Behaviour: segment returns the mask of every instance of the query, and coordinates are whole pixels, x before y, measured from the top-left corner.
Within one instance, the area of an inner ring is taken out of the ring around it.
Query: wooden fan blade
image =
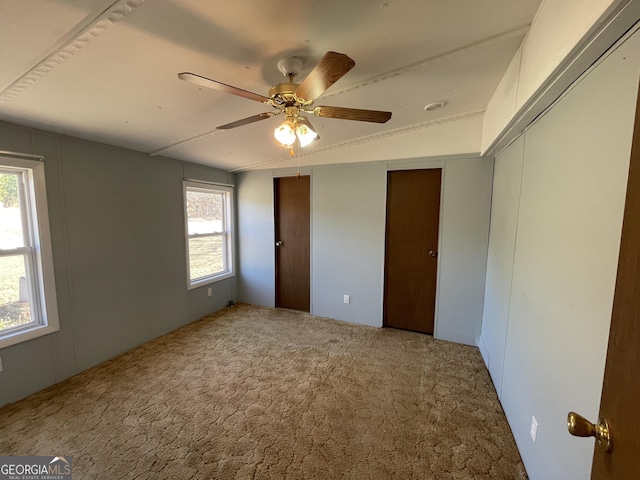
[[[321,60],[297,88],[294,94],[299,99],[310,102],[316,99],[326,90],[355,66],[355,62],[345,54],[328,51]]]
[[[343,119],[379,123],[385,123],[392,117],[392,112],[369,110],[327,106],[318,106],[313,109],[313,114],[319,117]]]
[[[272,117],[278,114],[279,112],[276,113],[272,112],[267,112],[256,115],[217,127],[217,129],[221,129],[225,130],[234,128],[249,124]]]
[[[202,86],[238,96],[263,103],[268,103],[269,99],[261,95],[251,92],[229,85],[195,74],[188,72],[183,72],[178,74],[178,78],[195,84],[201,86]]]

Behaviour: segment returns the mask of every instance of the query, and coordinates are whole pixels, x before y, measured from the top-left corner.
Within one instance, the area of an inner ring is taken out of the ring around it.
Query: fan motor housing
[[[281,83],[272,87],[269,91],[269,96],[273,101],[277,98],[281,99],[284,104],[289,105],[293,105],[297,103],[297,99],[294,94],[299,84],[293,83]]]

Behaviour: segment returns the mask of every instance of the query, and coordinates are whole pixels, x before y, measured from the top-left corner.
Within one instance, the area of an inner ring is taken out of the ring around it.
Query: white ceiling
[[[178,80],[178,72],[189,71],[266,96],[271,85],[285,81],[275,65],[284,56],[295,55],[305,60],[299,82],[329,50],[348,54],[357,64],[314,104],[392,111],[392,120],[384,124],[317,118],[310,118],[322,137],[302,152],[307,162],[356,161],[438,152],[438,136],[426,132],[434,125],[449,124],[450,140],[457,135],[450,126],[460,122],[460,135],[479,140],[479,122],[470,130],[469,119],[480,118],[535,14],[541,0],[167,0],[4,0],[0,1],[0,119],[144,152],[192,161],[231,170],[287,165],[288,151],[274,144],[272,131],[282,120],[281,116],[231,130],[216,130],[217,126],[270,110],[269,106]],[[423,106],[434,101],[446,101],[445,109],[426,113]],[[432,148],[406,148],[408,144],[421,143],[419,138],[427,138]]]

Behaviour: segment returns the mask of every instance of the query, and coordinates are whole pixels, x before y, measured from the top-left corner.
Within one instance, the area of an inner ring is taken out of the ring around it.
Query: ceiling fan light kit
[[[182,80],[266,104],[276,108],[277,112],[266,112],[217,127],[219,129],[230,129],[249,124],[284,113],[285,119],[281,125],[274,130],[274,137],[281,146],[291,147],[297,138],[301,147],[307,146],[320,137],[306,117],[300,115],[300,112],[311,113],[318,117],[382,123],[386,122],[391,118],[392,112],[356,109],[342,107],[320,106],[312,107],[314,101],[326,90],[355,66],[355,62],[345,54],[329,51],[300,84],[294,83],[293,80],[303,66],[303,61],[298,57],[288,57],[278,61],[278,68],[290,81],[278,84],[271,88],[267,97],[188,72],[179,73],[178,77]]]
[[[274,134],[277,143],[286,147],[291,147],[297,138],[299,141],[299,146],[303,148],[319,138],[317,133],[307,118],[300,116],[298,110],[294,107],[287,107],[284,109],[285,115],[285,119],[280,126],[275,129]]]
[[[311,128],[307,126],[308,121],[302,117],[297,118],[299,119],[286,119],[280,126],[275,129],[274,134],[276,140],[281,146],[290,147],[295,143],[296,137],[299,141],[300,148],[308,145],[318,138],[318,134]]]

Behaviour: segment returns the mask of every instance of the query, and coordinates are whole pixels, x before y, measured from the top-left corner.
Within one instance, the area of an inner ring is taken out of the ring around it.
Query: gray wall
[[[238,258],[239,265],[238,296],[241,301],[252,304],[274,307],[275,299],[275,286],[274,281],[275,261],[274,252],[275,238],[273,192],[273,179],[272,172],[264,170],[237,175]]]
[[[314,167],[306,169],[312,178],[311,307],[313,314],[373,326],[382,326],[386,184],[387,171],[392,169],[443,168],[439,268],[440,279],[437,296],[436,337],[476,345],[481,328],[491,191],[492,159],[466,158],[441,158],[437,159],[416,159],[396,162]],[[246,172],[238,175],[238,199],[240,248],[239,298],[245,302],[274,306],[274,242],[273,177],[284,173],[275,170]],[[346,305],[342,302],[345,294],[351,295],[351,303]]]
[[[219,309],[235,296],[235,278],[212,284],[213,296],[207,296],[207,286],[187,292],[182,185],[183,177],[233,184],[233,175],[222,171],[51,134],[2,123],[0,127],[0,150],[44,155],[60,323],[61,331],[0,350],[4,371],[0,372],[0,404],[11,402],[66,378]]]
[[[317,169],[313,171],[312,206],[312,306],[314,314],[379,327],[382,321],[383,275],[385,239],[384,235],[385,215],[386,167],[382,164],[365,167],[354,166]],[[344,294],[350,295],[351,304],[344,304],[343,299]]]
[[[496,383],[502,403],[531,480],[589,479],[594,441],[570,437],[566,429],[566,415],[572,409],[594,421],[598,414],[613,298],[639,73],[640,55],[640,36],[636,34],[595,68],[518,140],[497,158],[484,318],[481,343],[487,364]],[[533,442],[528,434],[532,415],[539,423],[537,441]]]
[[[493,159],[487,158],[447,160],[444,166],[444,180],[442,197],[437,308],[435,337],[440,339],[477,346],[480,337],[484,296],[489,229]]]

